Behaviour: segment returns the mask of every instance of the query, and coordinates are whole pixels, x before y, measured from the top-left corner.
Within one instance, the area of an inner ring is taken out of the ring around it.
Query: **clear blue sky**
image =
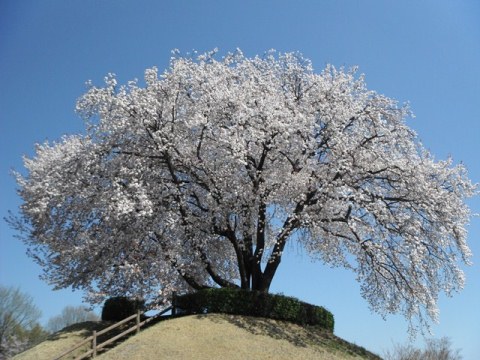
[[[107,72],[114,72],[122,82],[135,78],[142,78],[144,69],[155,65],[162,69],[167,66],[171,49],[206,51],[218,47],[222,53],[240,47],[249,57],[272,48],[282,51],[299,51],[312,60],[318,72],[328,63],[347,67],[358,65],[361,73],[365,73],[368,87],[402,102],[409,101],[417,117],[409,122],[427,148],[440,160],[452,155],[456,162],[465,162],[473,181],[480,182],[480,2],[476,0],[373,1],[369,0],[254,1],[110,0],[0,0],[0,217],[6,216],[8,210],[16,211],[19,203],[13,178],[9,174],[11,168],[22,170],[21,156],[33,154],[34,143],[58,139],[62,134],[82,132],[83,123],[73,112],[76,100],[85,91],[84,82],[89,79],[99,85]],[[327,268],[302,256],[292,246],[274,281],[273,289],[328,308],[336,315],[336,334],[380,354],[395,342],[407,341],[407,323],[403,318],[392,316],[385,320],[369,311],[367,304],[360,296],[354,274],[344,270]],[[480,359],[480,218],[474,218],[469,229],[469,243],[474,253],[473,266],[466,268],[467,284],[463,292],[451,298],[440,297],[440,324],[432,327],[436,337],[449,336],[455,347],[461,348],[465,360]],[[17,286],[33,296],[36,304],[43,312],[43,321],[60,312],[65,305],[81,305],[82,292],[56,291],[38,279],[41,269],[25,255],[24,245],[14,238],[14,233],[2,219],[0,223],[0,284]],[[470,201],[473,211],[480,214],[480,198]]]

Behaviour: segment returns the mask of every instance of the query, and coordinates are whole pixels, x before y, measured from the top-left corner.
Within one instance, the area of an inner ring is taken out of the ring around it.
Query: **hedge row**
[[[333,314],[323,308],[299,301],[298,299],[292,297],[238,289],[221,288],[219,289],[211,289],[201,290],[194,293],[182,295],[175,298],[175,306],[189,313],[222,313],[251,316],[269,318],[288,321],[302,325],[308,325],[317,326],[333,332],[334,326],[334,319]]]
[[[144,300],[137,300],[125,297],[114,297],[107,299],[103,307],[101,317],[103,321],[120,321],[132,315],[137,313],[137,310],[144,311],[145,305]]]

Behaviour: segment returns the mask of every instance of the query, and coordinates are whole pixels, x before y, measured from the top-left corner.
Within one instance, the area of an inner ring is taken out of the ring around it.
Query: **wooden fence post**
[[[92,348],[92,357],[96,357],[97,353],[97,339],[96,330],[93,331]]]
[[[137,309],[136,324],[136,333],[137,335],[140,331],[140,310]]]

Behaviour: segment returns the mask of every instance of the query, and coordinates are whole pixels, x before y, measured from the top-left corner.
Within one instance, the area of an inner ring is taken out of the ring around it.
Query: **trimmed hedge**
[[[333,332],[334,328],[334,318],[332,313],[322,307],[316,306],[302,302],[296,298],[279,295],[247,290],[223,288],[215,289],[211,289],[201,290],[196,292],[175,297],[175,306],[189,313],[222,313],[251,316],[269,318],[289,321],[297,324],[317,326]]]
[[[102,315],[101,317],[103,321],[120,321],[132,315],[137,313],[137,310],[141,310],[143,313],[144,307],[144,301],[140,300],[133,299],[126,297],[113,297],[106,300],[102,310]]]

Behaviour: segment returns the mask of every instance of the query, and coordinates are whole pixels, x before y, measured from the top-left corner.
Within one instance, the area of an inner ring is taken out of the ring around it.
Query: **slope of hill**
[[[75,344],[79,343],[83,340],[92,335],[93,330],[99,330],[106,327],[109,323],[89,321],[69,326],[58,332],[52,335],[45,341],[26,351],[17,355],[12,359],[19,360],[34,360],[53,359],[64,351],[72,348]],[[88,350],[90,345],[91,344],[86,344],[75,351],[74,351],[68,359],[72,359]]]
[[[132,337],[105,353],[97,357],[99,360],[150,359],[178,360],[187,359],[204,360],[209,359],[289,359],[326,359],[331,360],[364,359],[380,359],[379,357],[358,346],[349,343],[331,334],[316,328],[305,328],[291,323],[269,319],[220,314],[187,316],[163,321],[142,331],[139,335]],[[13,359],[17,360],[50,359],[73,344],[71,337],[75,336],[77,341],[81,340],[81,331],[75,329],[71,332],[63,331],[56,339],[47,341]],[[91,335],[92,323],[85,323],[90,325],[84,336]],[[56,347],[55,352],[50,351]],[[64,344],[68,341],[69,345]]]

